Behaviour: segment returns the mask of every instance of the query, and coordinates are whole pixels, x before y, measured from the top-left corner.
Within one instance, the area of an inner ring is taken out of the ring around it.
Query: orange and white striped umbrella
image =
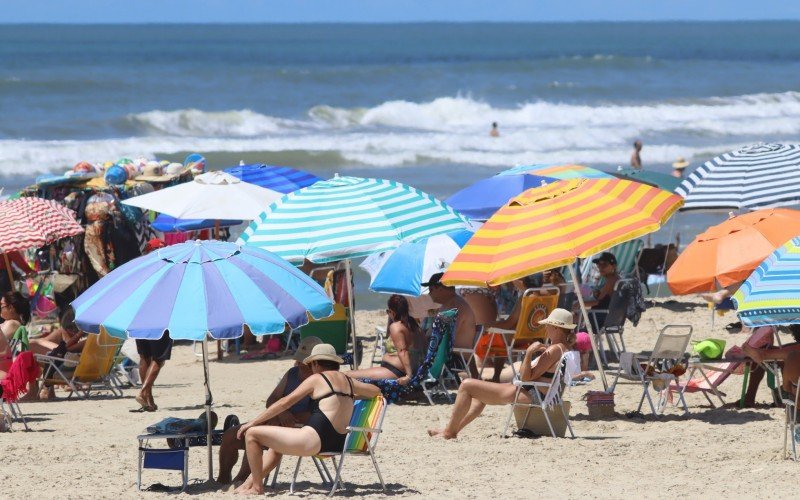
[[[526,191],[512,200],[493,215],[474,235],[458,254],[443,278],[445,284],[483,286],[500,284],[544,270],[572,263],[578,258],[585,258],[615,245],[655,231],[684,203],[680,196],[645,184],[621,179],[573,179],[560,181]]]

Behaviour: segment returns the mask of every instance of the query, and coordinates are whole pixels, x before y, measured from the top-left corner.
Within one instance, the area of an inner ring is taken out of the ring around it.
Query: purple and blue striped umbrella
[[[286,194],[314,184],[322,179],[310,173],[284,166],[275,166],[263,164],[250,164],[226,168],[224,171],[246,182],[254,184],[275,191]]]
[[[309,322],[308,314],[317,319],[331,315],[334,307],[325,292],[318,284],[284,260],[270,252],[253,247],[244,247],[228,242],[194,240],[164,248],[129,262],[110,273],[87,290],[73,302],[77,324],[85,331],[97,333],[102,325],[112,336],[122,338],[159,339],[167,329],[172,339],[204,340],[207,333],[217,339],[228,339],[240,337],[246,324],[255,335],[282,333],[287,324],[294,329]]]

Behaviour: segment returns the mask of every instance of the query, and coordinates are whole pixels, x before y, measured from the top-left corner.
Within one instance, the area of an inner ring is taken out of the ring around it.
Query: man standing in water
[[[493,137],[499,137],[498,123],[493,121],[489,136]]]
[[[630,163],[632,168],[638,169],[642,169],[642,164],[640,154],[642,148],[642,144],[641,140],[636,140],[633,145],[634,146],[634,150],[631,156]]]

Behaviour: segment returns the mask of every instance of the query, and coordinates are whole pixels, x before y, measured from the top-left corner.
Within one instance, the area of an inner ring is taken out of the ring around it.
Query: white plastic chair
[[[550,382],[539,382],[535,381],[523,382],[516,375],[512,383],[517,387],[514,400],[511,404],[509,413],[503,433],[503,437],[507,437],[507,433],[516,407],[522,407],[527,408],[523,422],[527,421],[530,411],[534,408],[541,409],[552,436],[557,437],[548,413],[549,409],[555,407],[560,408],[568,429],[572,438],[575,437],[563,400],[563,393],[568,381],[575,374],[567,372],[580,366],[579,353],[575,351],[568,351],[562,355],[554,375]],[[533,398],[532,403],[524,403],[519,401],[519,396],[524,388]],[[544,397],[539,389],[546,389]]]

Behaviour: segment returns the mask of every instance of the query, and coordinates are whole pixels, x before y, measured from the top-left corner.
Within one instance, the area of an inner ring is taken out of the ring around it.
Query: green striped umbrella
[[[266,249],[291,262],[300,263],[305,259],[319,264],[364,256],[395,248],[402,242],[411,241],[464,228],[467,220],[444,203],[421,191],[398,182],[379,179],[337,176],[327,181],[322,181],[286,195],[272,204],[252,222],[240,238],[239,243]]]
[[[681,183],[682,179],[674,177],[670,175],[658,172],[647,170],[628,168],[620,168],[615,172],[611,172],[616,176],[623,179],[627,179],[651,185],[670,192],[674,192]]]

